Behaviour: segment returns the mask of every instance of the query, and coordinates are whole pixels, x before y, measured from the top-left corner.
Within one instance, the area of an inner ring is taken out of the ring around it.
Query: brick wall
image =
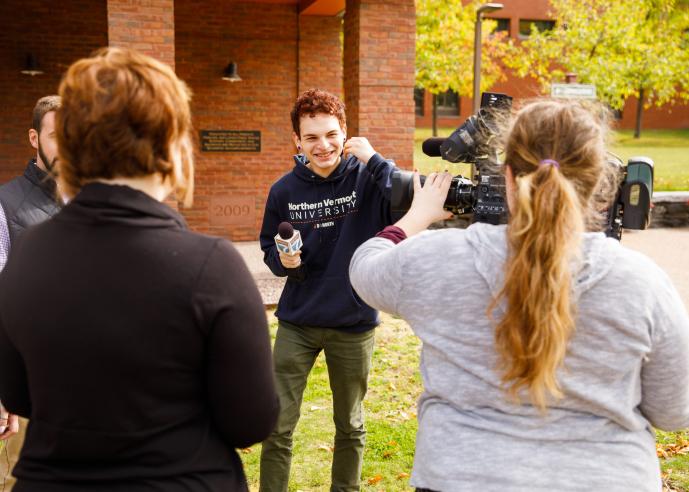
[[[360,9],[360,2],[357,0],[348,0],[346,7],[345,19],[343,26],[343,38],[344,42],[343,51],[343,63],[344,73],[343,77],[345,96],[345,101],[347,108],[347,123],[349,136],[356,136],[360,134],[359,127],[359,103],[361,91],[360,83],[361,73],[361,69],[360,65],[357,61],[361,50],[360,27],[361,14]]]
[[[22,172],[29,158],[37,154],[28,142],[28,130],[31,124],[31,113],[37,99],[45,95],[56,93],[61,76],[68,66],[78,59],[88,55],[95,49],[107,45],[107,17],[105,1],[83,0],[62,0],[58,2],[43,0],[1,0],[0,5],[0,184]],[[21,73],[27,53],[33,53],[45,73],[32,77]]]
[[[299,15],[299,92],[315,87],[326,90],[343,98],[343,76],[341,35],[342,31],[342,19],[338,17],[313,16]]]
[[[394,159],[400,167],[411,168],[413,155],[414,109],[413,97],[414,75],[415,9],[413,0],[348,0],[345,13],[344,46],[345,93],[348,112],[348,134],[352,136],[359,135],[367,137],[374,147],[385,156]]]
[[[270,3],[187,0],[65,0],[60,2],[8,0],[0,3],[0,122],[0,181],[5,181],[21,172],[28,158],[35,154],[28,143],[27,132],[34,103],[40,96],[56,92],[61,75],[72,62],[107,44],[132,47],[172,65],[194,92],[192,107],[196,130],[253,130],[261,132],[261,151],[242,153],[197,153],[196,205],[183,212],[193,229],[239,240],[256,240],[269,186],[292,167],[293,148],[289,112],[299,90],[318,85],[342,96],[341,18],[334,17],[298,16],[297,2]],[[33,52],[46,73],[32,78],[19,73],[27,52]],[[222,69],[231,61],[237,62],[242,82],[232,83],[221,80]],[[38,27],[40,35],[31,34]]]
[[[289,112],[297,94],[297,14],[295,5],[277,4],[258,4],[224,1],[189,0],[175,2],[176,45],[176,73],[191,86],[193,93],[192,108],[196,130],[252,130],[261,132],[261,152],[198,152],[196,162],[196,190],[193,208],[182,211],[192,228],[199,231],[228,237],[234,240],[257,240],[269,186],[292,167],[293,148]],[[242,82],[228,82],[221,79],[222,70],[231,60],[236,63]]]
[[[668,104],[658,108],[654,106],[643,110],[642,117],[642,137],[644,129],[660,128],[671,129],[689,128],[689,104],[678,102],[674,105]],[[633,97],[626,101],[621,120],[618,122],[619,128],[630,129],[635,128],[636,122],[637,98]]]
[[[108,24],[108,35],[109,45],[133,48],[143,53],[154,57],[174,67],[175,58],[174,47],[174,0],[107,0]]]
[[[33,154],[26,137],[31,109],[37,97],[56,91],[61,74],[73,61],[90,53],[94,49],[109,44],[131,46],[171,64],[194,92],[192,107],[197,135],[200,130],[249,130],[261,132],[260,152],[198,152],[195,205],[183,212],[193,229],[238,240],[256,240],[270,184],[292,168],[293,147],[289,112],[299,90],[318,86],[343,95],[342,20],[336,17],[299,16],[297,1],[262,2],[214,0],[94,0],[65,0],[61,2],[7,0],[0,3],[0,112],[0,179],[4,180],[21,172],[27,158]],[[413,71],[414,9],[412,0],[369,1],[352,9],[356,17],[363,12],[355,31],[350,30],[349,47],[355,55],[347,62],[349,135],[362,134],[370,138],[376,148],[405,167],[411,166],[413,123]],[[34,51],[47,74],[33,78],[18,74],[27,51]],[[222,70],[231,60],[237,63],[242,82],[232,83],[221,80]],[[40,25],[40,36],[31,34],[36,25]]]

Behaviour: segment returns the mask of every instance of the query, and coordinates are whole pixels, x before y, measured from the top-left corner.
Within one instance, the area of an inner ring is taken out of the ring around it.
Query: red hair
[[[70,66],[59,88],[62,104],[56,115],[56,128],[58,147],[58,177],[62,190],[70,197],[75,195],[85,183],[98,179],[112,179],[118,177],[137,177],[155,174],[168,178],[185,205],[191,205],[193,190],[193,153],[191,133],[190,91],[169,66],[131,49],[110,47],[102,49],[89,58],[79,60]]]
[[[318,89],[309,89],[301,94],[296,101],[291,112],[291,118],[293,129],[297,136],[300,136],[300,119],[305,116],[314,117],[318,114],[322,114],[331,115],[336,117],[342,129],[346,129],[346,124],[345,105],[338,97],[326,91]]]

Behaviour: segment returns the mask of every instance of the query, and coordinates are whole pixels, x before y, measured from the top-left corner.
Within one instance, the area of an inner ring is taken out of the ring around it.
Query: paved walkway
[[[279,299],[286,278],[275,277],[263,261],[263,253],[257,240],[252,242],[235,242],[233,243],[243,257],[257,284],[261,293],[265,305],[272,306],[276,305]]]
[[[673,281],[689,310],[689,228],[667,228],[665,229],[650,229],[642,231],[631,231],[625,230],[623,234],[622,243],[626,246],[650,256],[658,265],[666,271]],[[240,242],[234,243],[244,258],[258,285],[266,305],[275,305],[279,298],[285,279],[274,276],[263,262],[263,255],[258,242]]]
[[[649,229],[642,231],[623,231],[622,241],[624,245],[641,252],[652,258],[669,276],[678,290],[688,310],[689,308],[689,228],[673,228]]]

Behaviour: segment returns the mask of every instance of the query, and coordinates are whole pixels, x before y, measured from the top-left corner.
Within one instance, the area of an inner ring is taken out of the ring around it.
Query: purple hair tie
[[[539,162],[539,166],[547,165],[551,165],[554,166],[559,169],[560,168],[560,164],[556,160],[550,159],[544,159]]]

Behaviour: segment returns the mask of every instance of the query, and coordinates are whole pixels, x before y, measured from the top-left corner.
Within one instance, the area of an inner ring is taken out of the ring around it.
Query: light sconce
[[[22,74],[29,75],[33,76],[43,74],[44,72],[39,66],[36,58],[33,53],[27,54],[25,65],[21,72]]]
[[[233,82],[237,82],[242,80],[238,74],[237,67],[237,63],[231,61],[223,71],[222,80]]]

